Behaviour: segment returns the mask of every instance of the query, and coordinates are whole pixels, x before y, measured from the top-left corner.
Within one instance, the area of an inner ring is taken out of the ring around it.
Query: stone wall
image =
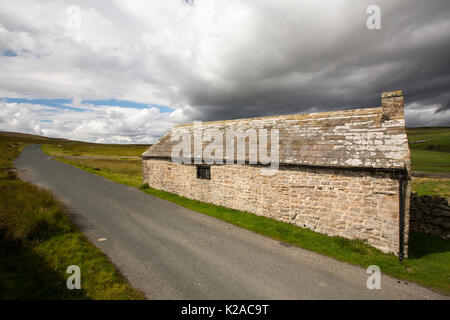
[[[147,159],[143,161],[143,179],[153,188],[163,190],[189,198],[244,211],[268,217],[310,229],[323,234],[346,237],[352,239],[364,239],[371,245],[385,252],[399,253],[399,182],[389,172],[303,167],[283,167],[273,176],[261,175],[261,167],[248,165],[211,165],[211,180],[197,179],[196,165],[177,164],[167,160]],[[408,235],[409,221],[407,216],[405,228],[405,237]],[[405,254],[407,253],[407,238],[405,238]]]
[[[450,240],[450,208],[447,199],[441,197],[421,196],[414,192],[411,196],[410,221],[411,231],[428,234],[432,236]]]

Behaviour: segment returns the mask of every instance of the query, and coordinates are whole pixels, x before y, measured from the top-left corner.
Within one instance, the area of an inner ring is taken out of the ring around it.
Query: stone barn
[[[195,124],[178,125],[160,139],[143,154],[143,179],[153,188],[173,193],[181,196],[272,218],[332,236],[340,236],[351,239],[361,239],[384,252],[394,253],[401,258],[407,256],[408,246],[410,186],[410,155],[404,117],[404,97],[401,91],[382,93],[380,107],[339,111],[264,117],[207,122],[202,123],[203,134],[213,129],[221,135],[201,141],[200,150],[194,150],[194,155],[187,154],[174,149],[179,147],[179,131],[187,132],[195,138]],[[266,140],[258,136],[257,143],[260,151],[265,147],[278,156],[278,169],[269,174],[262,172],[269,165],[259,157],[255,160],[256,150],[250,146],[251,133],[244,138],[246,150],[239,159],[236,139],[232,137],[233,147],[226,147],[226,152],[214,150],[215,164],[203,157],[206,150],[214,141],[222,144],[228,131],[263,132],[278,132]],[[196,149],[194,142],[190,141],[188,147]],[[278,141],[278,150],[270,149]]]

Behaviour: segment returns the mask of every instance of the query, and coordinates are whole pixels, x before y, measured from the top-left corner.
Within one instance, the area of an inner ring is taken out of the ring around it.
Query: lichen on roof
[[[220,130],[223,134],[223,143],[225,144],[225,133],[227,129],[257,130],[262,129],[279,130],[279,164],[287,164],[317,166],[395,169],[410,168],[410,156],[403,112],[403,95],[401,91],[382,93],[382,107],[304,114],[299,114],[206,122],[202,123],[203,132],[212,128]],[[172,148],[179,142],[171,140],[174,130],[182,128],[193,133],[194,124],[184,124],[173,129],[160,139],[143,154],[143,158],[171,158]],[[203,148],[207,146],[211,142],[203,142]],[[247,145],[246,150],[246,160],[249,158]],[[268,148],[270,151],[270,138]]]

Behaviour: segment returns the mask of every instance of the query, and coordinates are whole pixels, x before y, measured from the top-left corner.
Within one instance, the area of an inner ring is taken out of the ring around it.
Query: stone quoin
[[[269,132],[275,130],[279,131],[279,168],[273,175],[261,175],[261,168],[267,167],[267,163],[231,163],[224,160],[231,155],[224,154],[223,164],[176,163],[171,159],[172,151],[177,143],[173,138],[176,130],[183,129],[194,134],[194,124],[181,125],[174,128],[143,153],[143,180],[151,187],[192,199],[240,210],[286,222],[324,234],[362,240],[382,251],[406,257],[408,252],[410,185],[410,155],[404,117],[404,96],[401,90],[381,94],[381,107],[316,113],[287,115],[208,122],[202,124],[203,132],[212,129],[220,130],[225,138],[227,129],[258,130],[265,129]],[[202,144],[203,151],[211,143],[205,138]],[[251,154],[246,147],[245,159],[249,160]],[[270,137],[266,147],[270,149]]]

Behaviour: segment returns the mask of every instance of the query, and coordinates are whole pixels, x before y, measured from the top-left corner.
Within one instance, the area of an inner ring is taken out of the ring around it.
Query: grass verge
[[[5,299],[144,299],[143,295],[130,286],[126,279],[122,276],[112,263],[71,224],[69,217],[60,204],[51,193],[18,179],[11,169],[13,159],[17,156],[24,145],[29,142],[33,142],[14,137],[10,139],[1,138],[0,143],[0,300]],[[66,271],[69,265],[76,265],[80,267],[81,273],[81,290],[69,290],[66,285],[68,275]]]
[[[435,288],[446,294],[450,294],[450,241],[433,238],[425,235],[415,234],[410,234],[410,253],[409,258],[399,262],[397,257],[391,254],[385,254],[361,241],[351,240],[339,237],[331,237],[289,224],[249,213],[218,206],[182,197],[163,191],[154,189],[142,184],[141,175],[141,165],[139,161],[129,162],[125,165],[123,160],[58,159],[59,160],[93,173],[100,175],[113,181],[140,188],[143,192],[175,203],[179,205],[214,217],[235,225],[284,242],[334,258],[338,260],[366,267],[370,265],[378,265],[384,273],[401,279],[413,281],[428,287]],[[133,170],[131,166],[137,166]]]

